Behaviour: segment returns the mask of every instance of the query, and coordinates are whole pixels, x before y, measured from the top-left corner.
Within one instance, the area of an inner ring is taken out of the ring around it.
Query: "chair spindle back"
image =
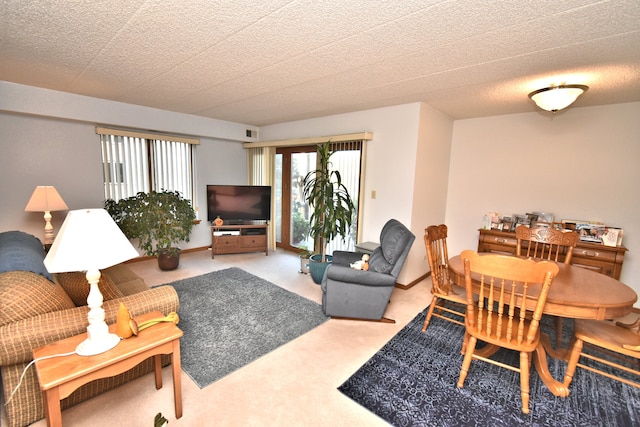
[[[534,262],[536,261],[503,255],[480,255],[473,251],[466,250],[461,255],[464,261],[467,302],[467,326],[479,334],[496,339],[512,348],[531,345],[536,338],[540,320],[548,292],[554,277],[559,270],[557,265],[548,261]],[[533,285],[540,288],[537,298],[530,297],[530,289]],[[533,311],[531,320],[527,321],[526,310]],[[478,301],[474,303],[474,291],[478,296]]]
[[[433,225],[426,228],[424,238],[427,256],[431,272],[432,282],[432,293],[438,293],[448,295],[451,290],[451,282],[449,277],[448,260],[447,237],[448,229],[446,225],[441,224],[439,225]]]
[[[579,235],[574,231],[564,231],[558,230],[552,227],[534,227],[530,228],[522,225],[517,227],[515,231],[517,239],[516,255],[531,258],[565,263],[570,264],[574,248],[579,240]]]

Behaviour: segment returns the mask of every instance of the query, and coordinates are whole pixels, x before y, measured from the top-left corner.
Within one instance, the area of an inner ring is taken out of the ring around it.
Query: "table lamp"
[[[65,220],[44,261],[47,270],[51,273],[86,271],[86,277],[90,287],[87,302],[90,309],[88,315],[87,339],[80,343],[75,350],[78,355],[88,356],[102,353],[116,346],[120,339],[117,335],[109,333],[105,318],[105,313],[102,307],[103,297],[99,289],[98,284],[101,275],[100,270],[120,263],[138,256],[138,253],[113,220],[105,209],[84,209],[70,211]]]
[[[37,186],[31,196],[25,209],[28,212],[44,212],[45,228],[45,245],[51,245],[54,239],[53,227],[51,223],[51,211],[68,210],[67,206],[57,191],[54,186]]]

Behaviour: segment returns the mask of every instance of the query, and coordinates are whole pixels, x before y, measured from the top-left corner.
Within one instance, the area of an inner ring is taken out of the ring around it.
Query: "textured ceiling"
[[[574,105],[583,106],[640,101],[640,0],[516,0],[437,1],[433,0],[244,0],[167,0],[47,1],[0,0],[0,80],[258,126],[325,115],[421,101],[457,119],[537,110],[526,94],[536,89],[564,82],[586,84],[591,88]]]

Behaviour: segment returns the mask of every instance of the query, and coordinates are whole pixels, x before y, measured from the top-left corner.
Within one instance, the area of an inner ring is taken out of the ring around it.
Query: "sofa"
[[[9,427],[21,427],[32,423],[44,417],[43,399],[33,364],[27,369],[22,380],[21,376],[33,358],[32,351],[37,348],[62,339],[86,332],[88,308],[85,301],[89,290],[84,271],[50,275],[44,266],[44,249],[39,239],[26,233],[18,231],[0,232],[0,366],[6,414]],[[103,306],[107,324],[115,324],[118,306],[122,301],[134,317],[154,310],[165,314],[179,309],[178,295],[172,286],[150,288],[125,263],[102,270],[99,286],[104,298]],[[96,380],[81,387],[60,403],[64,409],[154,370],[152,360],[149,359],[130,370],[114,377]],[[165,365],[169,363],[168,356],[162,358]]]

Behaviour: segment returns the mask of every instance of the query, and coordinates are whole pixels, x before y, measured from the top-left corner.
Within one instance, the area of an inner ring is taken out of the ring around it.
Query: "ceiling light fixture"
[[[588,90],[588,86],[584,85],[558,85],[536,90],[528,95],[536,104],[540,108],[547,111],[554,112],[567,108],[570,105],[581,95]]]

